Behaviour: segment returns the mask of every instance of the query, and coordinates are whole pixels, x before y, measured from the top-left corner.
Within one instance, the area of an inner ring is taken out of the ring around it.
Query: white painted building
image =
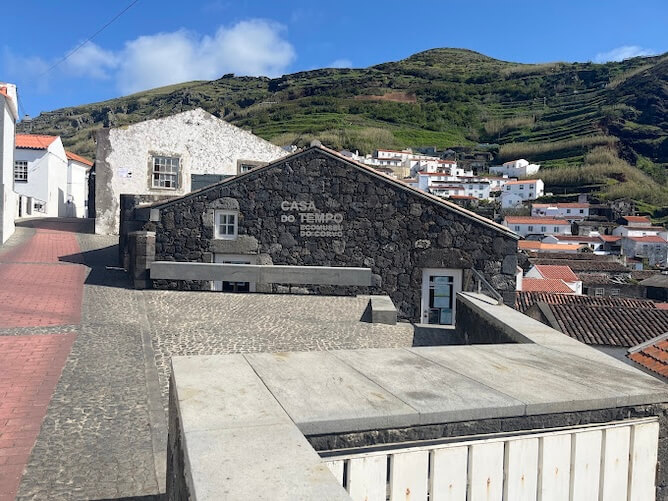
[[[502,197],[502,208],[510,208],[517,207],[517,200],[521,200],[522,202],[538,198],[544,195],[544,185],[543,181],[539,179],[533,180],[517,180],[509,181],[503,186]]]
[[[647,259],[650,266],[659,266],[663,267],[668,265],[668,243],[665,238],[655,235],[653,236],[634,236],[622,238],[622,254],[630,258],[634,258]]]
[[[16,216],[16,210],[17,198],[13,188],[14,143],[15,139],[15,125],[18,118],[18,103],[16,85],[0,82],[0,244],[4,243],[14,232],[14,220]]]
[[[535,217],[550,217],[561,218],[571,220],[586,219],[590,214],[590,203],[555,203],[553,204],[532,204],[531,215]]]
[[[619,226],[612,231],[612,234],[620,236],[624,238],[633,237],[659,236],[664,240],[668,240],[668,231],[666,228],[659,226]]]
[[[191,192],[192,177],[208,175],[228,176],[237,174],[257,165],[262,165],[279,159],[289,154],[285,150],[265,140],[215,117],[202,109],[195,109],[159,119],[149,120],[121,128],[105,129],[97,131],[97,145],[95,173],[95,205],[96,215],[95,232],[102,234],[116,234],[119,227],[119,200],[121,194],[154,195],[181,195]]]
[[[524,237],[534,234],[547,235],[571,235],[571,223],[563,219],[526,217],[518,216],[505,216],[503,224],[508,228]]]
[[[422,191],[429,192],[436,195],[448,197],[452,195],[465,196],[471,196],[480,199],[490,199],[490,182],[485,178],[462,177],[450,175],[440,172],[435,172],[431,173],[425,172],[419,172],[417,175],[417,187]]]
[[[66,202],[67,216],[83,218],[88,217],[87,204],[88,206],[88,182],[89,174],[94,162],[68,151],[66,151],[66,157],[68,161],[67,174],[67,198]]]
[[[490,173],[501,176],[516,177],[514,178],[526,177],[534,175],[539,171],[541,165],[533,164],[524,159],[519,159],[507,162],[506,162],[500,166],[496,166],[490,167]]]
[[[68,162],[62,142],[59,136],[28,134],[16,134],[14,166],[14,190],[19,196],[19,215],[34,217],[64,217],[68,215],[67,208]]]

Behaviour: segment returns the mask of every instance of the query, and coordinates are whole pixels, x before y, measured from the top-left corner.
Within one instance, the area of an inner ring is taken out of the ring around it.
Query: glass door
[[[430,275],[428,286],[429,290],[428,311],[428,324],[452,325],[453,321],[453,289],[454,281],[452,276],[448,275]]]

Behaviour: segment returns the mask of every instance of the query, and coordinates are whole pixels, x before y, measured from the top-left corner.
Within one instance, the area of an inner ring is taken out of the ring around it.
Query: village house
[[[533,203],[531,210],[531,215],[534,217],[552,217],[566,219],[570,221],[578,219],[584,219],[589,217],[590,209],[590,203],[566,203],[544,204],[539,204]]]
[[[503,224],[510,229],[524,237],[531,235],[571,235],[571,226],[569,222],[563,219],[533,217],[513,216],[505,216]]]
[[[576,294],[582,294],[582,282],[570,267],[562,265],[533,265],[525,275],[525,277],[536,279],[561,280]]]
[[[619,226],[613,230],[612,234],[625,238],[630,237],[636,237],[657,236],[661,238],[665,241],[668,240],[668,231],[666,228],[659,226],[653,226],[650,224],[646,226],[636,225]]]
[[[150,120],[118,128],[98,130],[96,139],[95,191],[94,195],[96,216],[95,231],[101,234],[118,234],[120,211],[119,202],[120,194],[177,196],[189,193],[199,178],[214,175],[233,176],[288,155],[286,151],[250,133],[225,122],[199,108],[163,118]]]
[[[540,170],[540,165],[532,164],[524,159],[520,159],[512,161],[506,162],[499,166],[490,167],[490,173],[502,176],[505,176],[513,178],[520,178],[534,175]]]
[[[595,253],[605,254],[601,249],[602,249],[604,242],[599,236],[562,235],[549,235],[544,238],[541,241],[545,243],[552,243],[565,245],[572,244],[585,245]]]
[[[67,192],[66,211],[68,217],[84,218],[88,217],[88,197],[89,175],[94,163],[86,158],[71,152],[67,151],[65,152],[68,163],[67,168]]]
[[[502,208],[515,208],[522,205],[526,201],[538,198],[544,195],[544,184],[542,180],[538,179],[536,180],[521,180],[509,181],[504,185],[501,197]]]
[[[4,243],[14,232],[14,222],[16,215],[16,205],[18,199],[14,191],[13,173],[14,159],[14,148],[15,128],[18,117],[18,105],[16,85],[0,82],[0,244]]]
[[[16,134],[15,143],[14,174],[14,190],[19,196],[19,216],[44,217],[68,217],[68,159],[61,140],[59,136],[29,134]],[[70,203],[84,207],[85,197],[82,198]],[[85,172],[84,177],[80,182],[85,182]]]
[[[303,273],[317,273],[323,267],[356,268],[360,277],[367,268],[373,276],[370,286],[318,285],[314,287],[297,287],[287,279],[277,284],[256,283],[249,280],[187,280],[157,276],[155,263],[150,267],[153,287],[232,291],[281,292],[298,290],[324,294],[387,294],[395,305],[401,318],[423,323],[453,325],[456,317],[456,293],[471,287],[478,272],[499,293],[514,291],[518,236],[507,228],[440,198],[409,188],[406,184],[321,147],[313,147],[304,151],[186,196],[135,208],[132,216],[136,222],[144,217],[143,229],[155,233],[154,256],[142,258],[144,263],[155,261],[260,265],[283,269],[287,266],[308,267]]]
[[[663,238],[657,235],[650,236],[631,236],[622,239],[622,254],[630,258],[634,258],[647,259],[649,266],[657,266],[664,267],[668,265],[668,242]]]

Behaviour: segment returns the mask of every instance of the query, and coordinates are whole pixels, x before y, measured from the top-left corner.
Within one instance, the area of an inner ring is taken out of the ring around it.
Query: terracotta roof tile
[[[627,222],[642,223],[647,223],[651,224],[650,222],[650,218],[647,216],[623,216],[622,220],[623,219],[627,221]]]
[[[605,242],[615,242],[620,241],[622,237],[617,235],[599,235],[599,238]]]
[[[82,163],[89,166],[93,166],[93,162],[90,160],[86,158],[71,152],[67,151],[66,152],[66,157],[70,160],[76,161],[80,163]]]
[[[0,87],[0,94],[6,97],[9,97],[7,92],[7,88],[4,86],[2,87]]]
[[[627,355],[630,359],[648,369],[668,379],[668,332],[658,336],[650,341],[630,349]]]
[[[58,136],[31,134],[16,134],[15,143],[16,148],[27,149],[47,149],[50,144],[58,138]]]
[[[531,292],[543,292],[563,294],[574,294],[574,292],[564,281],[559,279],[539,278],[528,278],[524,277],[522,281],[522,291]]]
[[[519,311],[524,312],[533,305],[539,302],[550,304],[561,304],[591,306],[599,306],[615,308],[656,309],[656,304],[651,301],[642,299],[615,297],[602,297],[578,295],[553,294],[538,292],[516,292],[515,303],[514,307]]]
[[[532,184],[539,180],[516,180],[514,181],[510,181],[505,185],[511,185],[528,184]]]
[[[552,251],[576,251],[582,248],[585,244],[553,244],[540,242],[529,240],[522,240],[518,242],[518,249],[521,250]]]
[[[579,281],[579,279],[572,270],[569,266],[563,265],[535,265],[537,270],[544,278],[549,279],[555,279],[562,280],[565,282],[575,282]]]
[[[558,259],[544,258],[538,257],[536,258],[531,258],[532,264],[563,265],[567,265],[575,272],[601,272],[624,273],[631,272],[628,268],[619,262],[611,261],[607,261]],[[557,245],[567,245],[565,244],[554,244]]]
[[[660,237],[661,236],[654,236],[632,237],[628,237],[630,240],[643,243],[662,243],[666,245],[667,241]]]

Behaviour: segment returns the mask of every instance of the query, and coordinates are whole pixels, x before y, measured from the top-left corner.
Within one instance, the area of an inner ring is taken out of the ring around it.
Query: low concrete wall
[[[371,318],[371,323],[378,323],[390,325],[395,325],[397,322],[397,310],[389,296],[371,296],[369,302]]]
[[[372,286],[372,274],[370,268],[331,267],[303,266],[287,266],[232,264],[156,261],[151,264],[150,277],[154,279],[206,281],[223,281],[246,282],[265,284],[277,283],[282,284],[333,285],[344,286]]]

